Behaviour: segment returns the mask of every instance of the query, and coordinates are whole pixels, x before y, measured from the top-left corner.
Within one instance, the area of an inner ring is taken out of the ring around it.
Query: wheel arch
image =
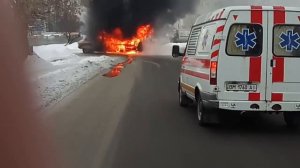
[[[202,88],[200,84],[198,83],[195,88],[195,95],[194,95],[196,100],[198,100],[198,98],[201,98],[201,94]]]
[[[181,85],[182,81],[182,77],[180,73],[178,80],[177,84],[178,82],[178,93],[180,90]]]

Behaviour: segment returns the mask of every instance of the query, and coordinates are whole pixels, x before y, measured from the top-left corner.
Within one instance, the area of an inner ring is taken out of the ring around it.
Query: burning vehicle
[[[142,52],[143,49],[142,42],[151,37],[154,31],[151,25],[144,25],[138,27],[136,33],[133,37],[129,38],[124,38],[122,30],[120,28],[116,28],[112,33],[101,32],[98,38],[100,42],[104,45],[104,49],[109,53],[120,53],[131,54],[135,54],[139,52]]]
[[[152,0],[90,0],[90,5],[87,24],[88,37],[79,43],[79,47],[86,53],[91,53],[95,51],[99,52],[125,55],[138,54],[143,50],[143,43],[156,35],[154,31],[160,30],[161,27],[167,24],[174,24],[179,18],[183,18],[188,13],[193,11],[194,5],[197,0]]]
[[[104,31],[100,32],[97,38],[96,42],[94,42],[87,37],[83,38],[83,40],[79,42],[79,46],[78,47],[83,50],[83,53],[92,53],[95,51],[97,51],[112,54],[124,54],[128,55],[133,54],[137,54],[143,51],[143,41],[144,41],[152,37],[154,31],[151,25],[143,25],[138,27],[135,35],[134,35],[130,38],[124,38],[123,32],[121,28],[116,28],[110,33],[108,33]]]

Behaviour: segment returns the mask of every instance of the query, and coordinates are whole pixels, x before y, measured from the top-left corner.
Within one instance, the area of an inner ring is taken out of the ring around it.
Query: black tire
[[[92,54],[94,52],[90,49],[82,49],[84,54]]]
[[[292,128],[296,128],[299,127],[300,123],[300,112],[284,112],[284,119],[288,127]]]
[[[202,99],[198,96],[197,101],[197,115],[198,121],[200,126],[206,126],[210,123],[206,120],[208,120],[208,114],[204,107]]]
[[[186,95],[182,90],[180,86],[179,87],[179,105],[182,107],[187,107],[189,103],[189,99]]]

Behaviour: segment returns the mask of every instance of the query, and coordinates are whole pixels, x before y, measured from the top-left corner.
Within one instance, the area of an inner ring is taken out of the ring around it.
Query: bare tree
[[[61,10],[62,8],[59,18],[58,22],[58,26],[60,31],[65,32],[65,34],[68,40],[67,44],[73,43],[73,42],[76,38],[80,37],[80,34],[74,32],[79,32],[80,26],[80,21],[79,17],[80,13],[80,6],[78,2],[79,1],[71,0],[61,0]]]
[[[33,7],[34,8],[35,8],[38,2],[38,0],[11,0],[10,2],[15,14],[16,14],[14,19],[15,23],[15,26],[19,28],[20,31],[16,32],[14,32],[18,34],[18,36],[24,41],[22,42],[27,43],[23,45],[28,47],[26,47],[25,51],[28,54],[25,54],[26,58],[29,54],[32,54],[32,47],[29,46],[29,43],[27,39],[27,33],[29,21],[30,23],[33,17],[32,16]]]
[[[80,22],[79,18],[80,12],[80,0],[11,0],[12,6],[18,11],[20,11],[22,19],[26,25],[33,25],[36,20],[42,20],[46,22],[48,26],[48,31],[61,32],[65,32],[66,36],[68,40],[68,43],[72,43],[74,39],[74,34],[76,38],[77,36],[73,32],[79,32]]]

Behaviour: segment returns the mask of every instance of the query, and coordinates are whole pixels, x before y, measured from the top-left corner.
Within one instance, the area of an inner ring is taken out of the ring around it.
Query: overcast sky
[[[267,5],[272,6],[276,5],[291,6],[295,7],[296,6],[300,7],[300,0],[201,0],[199,4],[198,3],[197,14],[203,15],[207,13],[223,7],[230,6],[251,5]]]

